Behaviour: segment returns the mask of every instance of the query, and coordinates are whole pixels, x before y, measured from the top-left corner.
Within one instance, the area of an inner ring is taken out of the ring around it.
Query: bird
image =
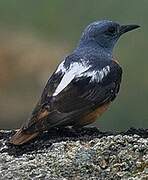
[[[10,143],[16,145],[21,145],[27,143],[45,131],[50,131],[50,129],[55,128],[71,127],[75,129],[91,124],[107,110],[117,95],[119,91],[122,78],[122,68],[119,63],[113,55],[113,49],[119,38],[125,33],[140,27],[141,26],[133,24],[127,25],[123,25],[110,20],[99,20],[91,23],[85,28],[75,49],[61,61],[47,82],[39,100],[29,118],[17,132],[10,138]]]

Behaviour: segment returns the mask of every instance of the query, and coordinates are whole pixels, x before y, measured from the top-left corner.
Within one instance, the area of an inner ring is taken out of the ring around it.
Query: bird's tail
[[[21,129],[19,129],[16,133],[16,134],[11,137],[10,142],[12,144],[16,145],[20,145],[24,144],[33,139],[40,133],[38,132],[33,132],[33,133],[25,131]]]

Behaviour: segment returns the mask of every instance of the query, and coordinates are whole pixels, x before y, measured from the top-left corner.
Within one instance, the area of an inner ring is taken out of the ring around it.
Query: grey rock
[[[80,179],[89,180],[116,180],[120,179],[127,180],[148,180],[148,130],[140,129],[131,129],[125,132],[119,134],[106,132],[101,132],[95,128],[84,128],[76,132],[71,132],[67,129],[59,130],[55,129],[50,132],[46,132],[33,141],[25,145],[19,146],[14,146],[9,143],[9,138],[15,131],[0,131],[0,180],[14,179],[19,180],[28,180],[32,179],[35,180],[39,179],[64,180],[82,180]]]

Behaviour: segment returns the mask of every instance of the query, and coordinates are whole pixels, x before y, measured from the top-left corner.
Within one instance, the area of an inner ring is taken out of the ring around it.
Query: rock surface
[[[67,180],[78,180],[82,179],[87,180],[116,180],[120,179],[127,180],[125,179],[134,180],[148,180],[148,130],[140,129],[131,129],[123,133],[118,133],[101,132],[95,128],[84,128],[76,132],[67,129],[59,130],[53,130],[49,132],[46,132],[30,143],[22,146],[14,146],[9,143],[9,138],[15,132],[13,131],[0,130],[0,180],[15,179],[31,179],[38,180],[36,179]]]

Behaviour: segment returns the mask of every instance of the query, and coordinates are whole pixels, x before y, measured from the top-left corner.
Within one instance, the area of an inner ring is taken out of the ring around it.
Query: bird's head
[[[81,45],[85,45],[91,43],[96,43],[100,46],[109,50],[110,51],[112,51],[115,44],[121,35],[122,35],[127,32],[135,29],[141,26],[135,25],[120,25],[119,23],[111,21],[105,20],[103,20],[101,21],[94,22],[87,26],[82,35],[80,42]]]

